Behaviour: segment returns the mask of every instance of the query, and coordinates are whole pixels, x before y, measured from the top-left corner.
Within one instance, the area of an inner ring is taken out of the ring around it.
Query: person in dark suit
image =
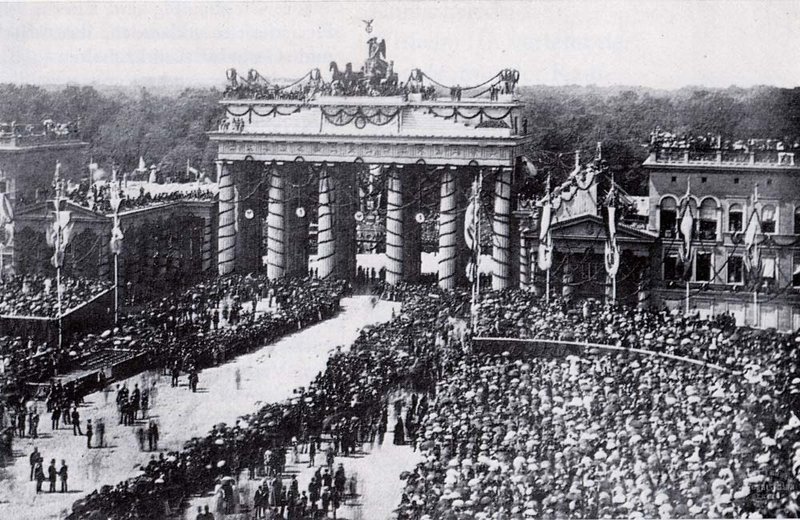
[[[60,479],[61,483],[61,487],[60,492],[62,493],[66,493],[68,487],[67,483],[68,479],[68,467],[63,459],[61,465],[58,472]]]
[[[57,472],[55,464],[56,464],[55,459],[51,459],[50,465],[48,466],[48,470],[49,492],[53,494],[56,490],[56,482]]]

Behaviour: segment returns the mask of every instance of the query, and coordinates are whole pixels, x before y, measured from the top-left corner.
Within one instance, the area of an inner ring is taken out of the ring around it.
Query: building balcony
[[[74,144],[82,144],[78,135],[70,134],[62,136],[54,134],[32,134],[26,135],[4,134],[0,134],[0,150],[5,149],[14,150],[12,149],[31,148],[57,145]]]
[[[705,166],[718,166],[742,168],[799,168],[800,164],[796,164],[795,152],[787,152],[770,150],[766,151],[729,151],[725,150],[709,151],[694,151],[686,149],[677,149],[663,148],[651,151],[644,165],[682,165]]]

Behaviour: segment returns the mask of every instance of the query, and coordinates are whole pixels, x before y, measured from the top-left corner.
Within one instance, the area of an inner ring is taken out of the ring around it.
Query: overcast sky
[[[148,84],[165,77],[173,83],[225,85],[225,69],[235,67],[243,74],[252,67],[269,77],[294,78],[317,66],[326,77],[329,61],[352,62],[357,69],[366,57],[366,35],[362,19],[375,19],[373,35],[387,39],[387,53],[403,80],[415,66],[444,83],[476,84],[506,66],[520,69],[522,84],[620,84],[670,88],[693,84],[720,87],[762,84],[792,87],[800,85],[800,1],[663,1],[655,2],[468,1],[422,2],[98,3],[44,3],[0,4],[0,82],[57,83]]]

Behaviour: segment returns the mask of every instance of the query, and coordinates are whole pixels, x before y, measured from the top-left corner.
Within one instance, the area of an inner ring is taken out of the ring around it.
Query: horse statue
[[[329,66],[329,70],[332,74],[332,81],[339,81],[341,82],[344,78],[344,74],[340,71],[339,71],[337,63],[334,61],[332,61]]]
[[[519,71],[515,69],[503,69],[500,73],[500,79],[504,84],[503,92],[506,94],[513,94],[517,83],[519,80]]]
[[[226,76],[229,82],[229,86],[232,90],[239,86],[238,80],[238,76],[237,72],[235,68],[229,68],[226,72]]]

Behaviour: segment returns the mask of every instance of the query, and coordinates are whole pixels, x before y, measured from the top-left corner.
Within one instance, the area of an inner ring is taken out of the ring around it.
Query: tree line
[[[603,157],[624,189],[633,195],[647,194],[647,177],[640,164],[647,158],[647,142],[651,131],[658,127],[672,132],[721,135],[731,139],[757,137],[782,139],[794,143],[800,135],[800,88],[790,89],[762,86],[743,88],[714,89],[691,87],[674,90],[658,90],[640,87],[554,86],[520,86],[520,99],[526,103],[522,117],[528,120],[527,128],[532,140],[526,151],[542,173],[549,171],[555,174],[556,182],[573,167],[572,150],[581,149],[585,160],[594,154],[597,142],[602,142]],[[148,166],[155,163],[164,172],[183,172],[188,161],[195,168],[212,172],[217,146],[210,142],[205,132],[215,129],[224,112],[219,103],[222,92],[215,88],[188,88],[178,93],[155,93],[147,88],[103,90],[90,86],[69,86],[52,88],[30,85],[0,84],[0,122],[15,121],[19,124],[37,124],[46,119],[62,122],[73,121],[79,123],[83,140],[89,141],[91,158],[103,166],[115,162],[126,171],[135,168],[143,156]]]

